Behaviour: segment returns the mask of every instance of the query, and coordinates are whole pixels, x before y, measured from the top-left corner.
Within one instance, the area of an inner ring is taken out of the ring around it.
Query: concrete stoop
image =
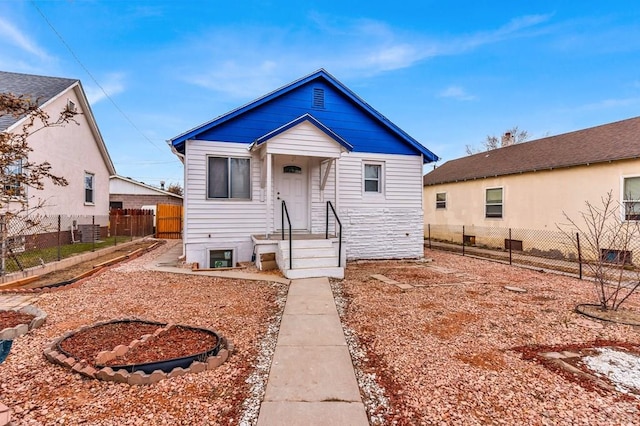
[[[289,240],[279,241],[276,253],[276,262],[279,268],[287,278],[292,279],[324,277],[344,279],[344,266],[338,266],[339,260],[339,255],[333,241],[326,239],[318,239],[316,240],[295,240],[291,241],[293,257],[290,262],[291,254],[289,248]],[[340,265],[345,265],[342,261]]]

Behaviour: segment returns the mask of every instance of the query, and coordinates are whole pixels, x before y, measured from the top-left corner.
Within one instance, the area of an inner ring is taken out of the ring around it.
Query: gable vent
[[[324,109],[325,107],[325,98],[324,89],[318,88],[314,88],[313,91],[313,100],[312,104],[313,108]]]

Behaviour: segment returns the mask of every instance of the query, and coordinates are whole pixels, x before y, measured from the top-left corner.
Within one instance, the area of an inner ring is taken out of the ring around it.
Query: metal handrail
[[[281,217],[282,221],[281,225],[282,239],[283,241],[285,237],[284,228],[284,222],[285,214],[288,223],[289,239],[289,251],[290,265],[290,269],[293,269],[292,264],[292,258],[293,260],[292,251],[292,227],[285,200],[282,200],[281,205],[282,212]]]
[[[329,209],[330,207],[335,219],[339,226],[339,242],[338,263],[338,267],[341,267],[341,256],[342,250],[341,252],[342,244],[342,225],[340,220],[331,201],[327,201],[326,214],[326,221],[325,239],[329,238],[328,230],[329,226]]]

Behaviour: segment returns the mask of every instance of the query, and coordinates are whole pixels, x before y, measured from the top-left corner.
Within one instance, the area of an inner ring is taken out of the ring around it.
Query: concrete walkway
[[[263,402],[262,402],[257,426],[292,425],[369,425],[360,395],[352,363],[328,279],[324,278],[294,279],[290,286]]]
[[[195,272],[189,269],[178,267],[178,258],[182,253],[182,244],[177,244],[147,265],[147,269],[166,272],[291,283],[289,289],[264,398],[261,405],[257,426],[307,426],[324,425],[363,426],[369,424],[361,398],[352,363],[328,279],[318,278],[290,280],[272,274],[250,273],[239,270]]]

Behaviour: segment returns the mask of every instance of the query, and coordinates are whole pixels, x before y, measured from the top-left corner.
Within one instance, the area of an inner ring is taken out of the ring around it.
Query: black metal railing
[[[338,263],[338,267],[341,267],[342,242],[342,225],[340,220],[331,202],[332,201],[327,201],[326,214],[326,225],[325,238],[328,239],[329,237],[329,208],[330,208],[337,223],[339,227],[338,235],[339,239]]]
[[[292,264],[293,255],[292,254],[292,227],[285,200],[282,200],[281,205],[282,212],[281,217],[282,221],[281,225],[282,233],[282,240],[284,241],[285,237],[285,233],[284,222],[286,216],[287,221],[288,225],[289,239],[289,257],[290,269],[293,269]]]

